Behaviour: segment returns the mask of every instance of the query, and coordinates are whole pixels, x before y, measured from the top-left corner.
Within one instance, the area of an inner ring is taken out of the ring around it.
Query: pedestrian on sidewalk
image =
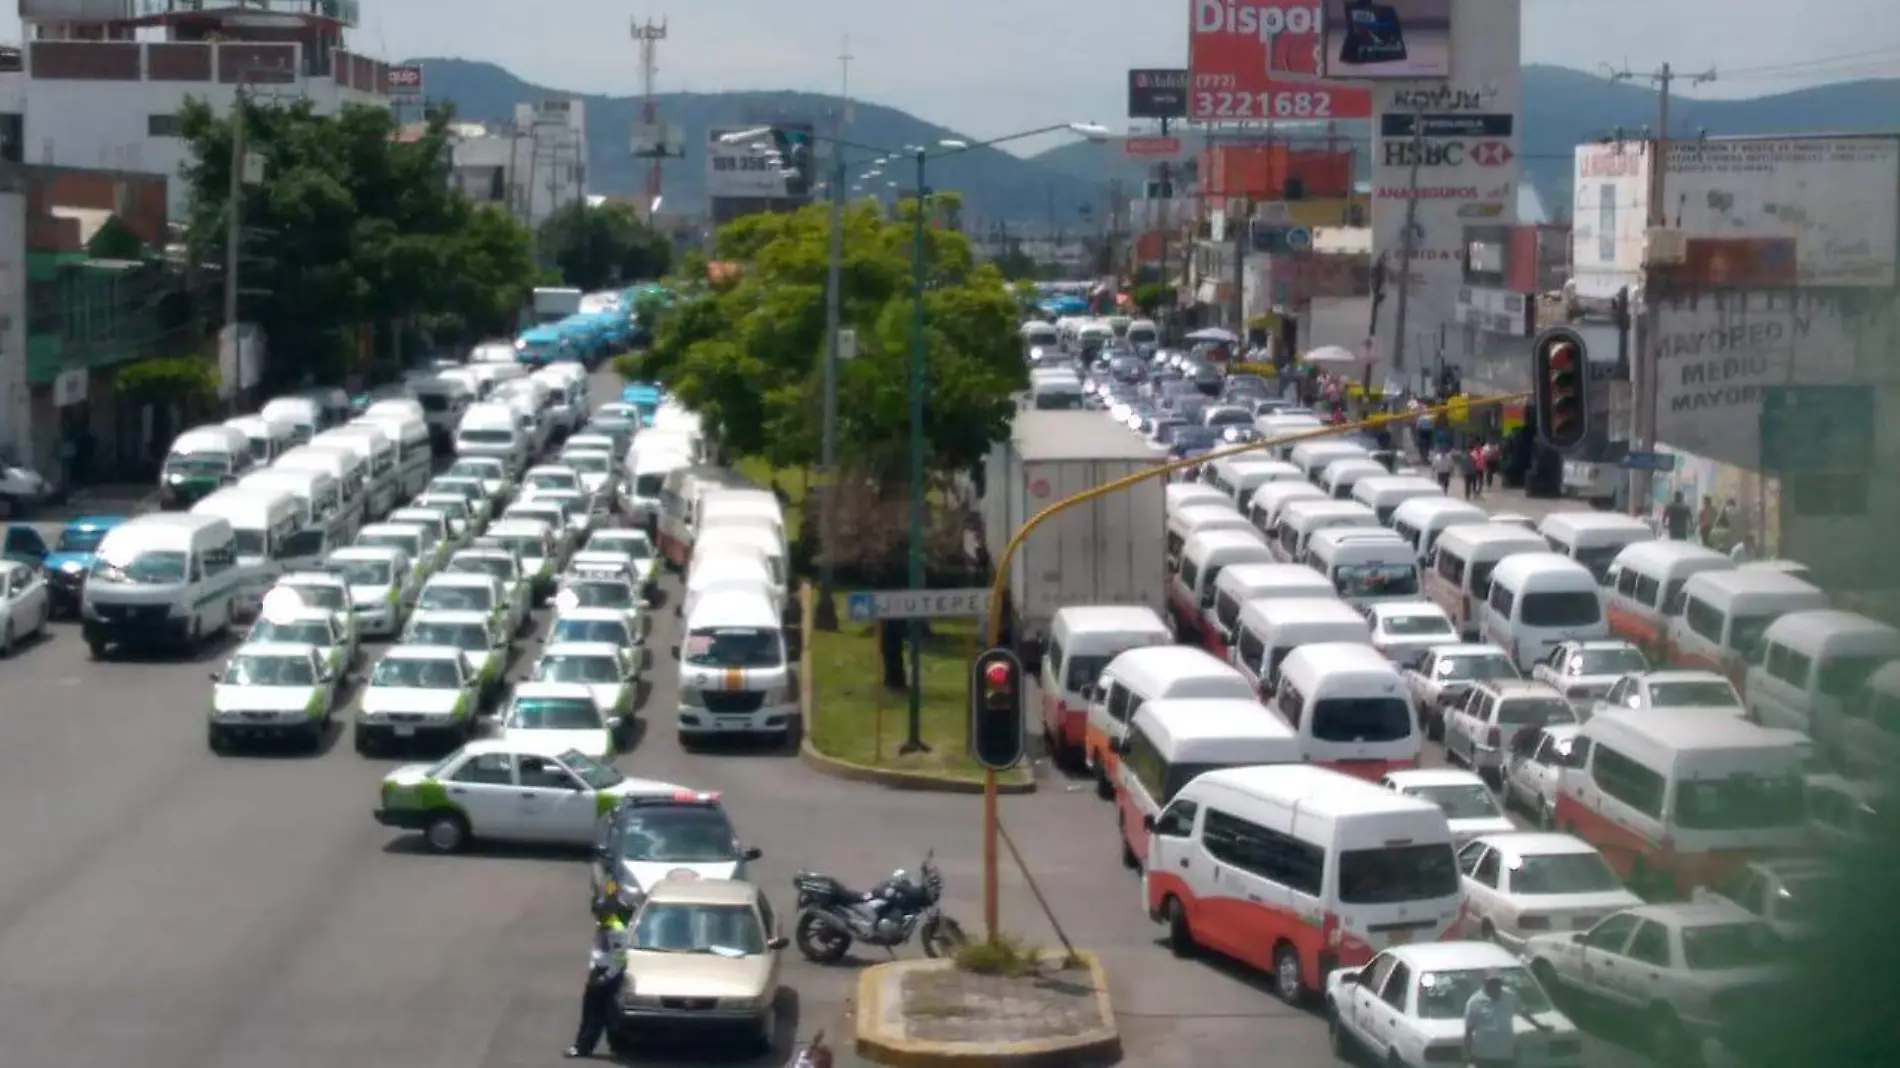
[[[1717,517],[1717,512],[1710,497],[1702,497],[1697,517],[1696,526],[1699,542],[1705,546],[1710,545]]]
[[[1452,478],[1453,462],[1449,452],[1441,449],[1434,452],[1431,456],[1431,469],[1435,478],[1440,486],[1442,492],[1449,493]]]
[[[1497,440],[1489,440],[1483,446],[1485,485],[1487,489],[1494,487],[1502,459],[1502,452]]]
[[[1663,512],[1663,521],[1669,538],[1673,540],[1686,541],[1689,537],[1691,518],[1691,512],[1682,492],[1677,490]]]
[[[1479,495],[1479,491],[1481,475],[1475,449],[1471,450],[1459,449],[1455,454],[1455,461],[1462,480],[1465,499],[1470,500]]]

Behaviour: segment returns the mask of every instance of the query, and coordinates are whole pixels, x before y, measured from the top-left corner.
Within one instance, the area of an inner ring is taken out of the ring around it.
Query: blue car
[[[128,521],[129,517],[114,515],[94,515],[76,518],[66,524],[54,545],[43,560],[51,613],[55,618],[77,618],[85,581],[94,563],[97,549],[109,531]]]

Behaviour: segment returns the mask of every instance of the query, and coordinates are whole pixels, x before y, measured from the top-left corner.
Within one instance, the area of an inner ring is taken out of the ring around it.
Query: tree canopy
[[[652,348],[628,360],[630,373],[664,379],[683,401],[716,422],[732,452],[763,457],[777,466],[811,466],[819,460],[829,225],[828,206],[813,204],[795,213],[746,216],[718,231],[712,259],[740,264],[736,277],[712,284],[693,278],[676,288],[684,295],[662,315]],[[929,466],[937,472],[968,469],[1006,429],[1025,372],[1016,336],[1017,301],[994,266],[976,261],[967,238],[953,230],[928,226],[925,245],[925,428]],[[869,205],[843,212],[841,324],[856,332],[856,356],[838,369],[840,464],[876,479],[902,481],[907,463],[915,202],[906,202],[891,220]]]
[[[350,105],[334,115],[318,115],[307,100],[280,105],[246,104],[244,133],[247,155],[262,161],[265,176],[240,197],[243,244],[239,269],[241,318],[261,325],[271,350],[265,377],[274,383],[337,382],[351,363],[360,326],[427,328],[441,337],[475,338],[508,332],[533,283],[531,244],[527,231],[496,205],[476,205],[449,184],[449,113],[435,112],[418,136],[398,137],[398,124],[387,109]],[[188,187],[187,242],[195,264],[223,263],[233,136],[232,121],[194,100],[180,113],[180,128],[193,153],[184,175]],[[212,291],[207,319],[219,317]]]
[[[594,206],[576,201],[554,212],[542,225],[539,234],[543,262],[552,262],[560,271],[564,284],[587,291],[596,291],[659,278],[666,274],[671,264],[671,247],[666,238],[643,222],[627,204],[611,203]]]

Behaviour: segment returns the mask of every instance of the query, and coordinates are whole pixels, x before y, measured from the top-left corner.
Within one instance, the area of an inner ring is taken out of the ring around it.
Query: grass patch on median
[[[980,647],[976,620],[934,621],[923,646],[921,735],[930,752],[898,755],[907,735],[908,701],[904,690],[885,690],[876,627],[844,622],[836,632],[814,631],[808,635],[812,660],[812,709],[807,719],[812,742],[825,755],[860,765],[981,781],[984,770],[967,755],[969,663]],[[999,776],[1003,782],[1027,782],[1027,769],[1020,767]]]

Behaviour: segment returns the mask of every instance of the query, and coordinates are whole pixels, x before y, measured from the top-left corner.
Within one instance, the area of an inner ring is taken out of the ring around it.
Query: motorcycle
[[[934,863],[934,852],[926,855],[915,882],[902,868],[869,892],[851,891],[835,878],[820,873],[802,872],[793,877],[799,911],[793,937],[803,956],[814,963],[829,964],[843,960],[855,941],[892,951],[916,935],[926,956],[936,958],[952,954],[967,941],[961,925],[941,912],[942,877]]]

